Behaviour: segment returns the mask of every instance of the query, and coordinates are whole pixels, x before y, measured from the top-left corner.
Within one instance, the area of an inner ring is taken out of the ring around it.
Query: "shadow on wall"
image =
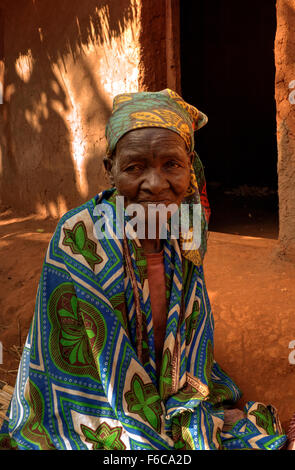
[[[0,106],[0,120],[2,168],[0,167],[2,202],[22,212],[38,211],[46,215],[58,217],[65,211],[82,203],[107,186],[102,164],[102,158],[105,146],[104,137],[104,127],[110,113],[110,98],[101,85],[100,59],[104,52],[104,43],[119,37],[138,14],[131,0],[111,1],[87,0],[64,0],[60,3],[56,0],[25,0],[16,3],[7,1],[2,2],[2,13],[4,20],[4,54],[5,71],[4,84],[4,104]],[[84,48],[92,48],[93,54],[90,62]]]

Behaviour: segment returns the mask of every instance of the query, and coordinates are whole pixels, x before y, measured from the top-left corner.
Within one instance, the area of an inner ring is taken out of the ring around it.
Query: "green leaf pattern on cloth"
[[[85,364],[89,362],[89,345],[88,336],[91,340],[95,334],[89,324],[87,329],[84,326],[81,316],[78,316],[78,310],[77,312],[78,305],[77,298],[73,295],[68,304],[68,308],[61,308],[57,312],[61,319],[61,334],[60,343],[63,348],[66,356],[71,364]]]
[[[60,370],[65,370],[69,373],[77,373],[94,376],[98,379],[98,372],[95,360],[97,360],[106,341],[106,328],[105,321],[102,315],[92,304],[81,299],[77,299],[74,287],[69,283],[61,283],[53,292],[50,297],[48,304],[48,313],[52,326],[50,333],[49,340],[50,349],[53,359]]]
[[[272,416],[270,412],[267,408],[267,407],[262,404],[258,404],[257,409],[250,412],[249,415],[253,415],[256,419],[256,425],[262,428],[265,429],[266,433],[270,435],[275,433]]]
[[[193,335],[193,333],[196,329],[198,321],[199,316],[199,312],[198,303],[196,302],[195,301],[193,310],[191,314],[186,320],[186,345],[189,345],[192,339]]]
[[[46,428],[43,423],[44,419],[44,400],[40,391],[36,385],[30,380],[30,387],[28,387],[28,393],[27,398],[29,403],[31,404],[29,417],[24,427],[22,432],[25,437],[32,442],[37,444],[40,450],[51,450],[56,449],[52,442],[49,434]]]
[[[152,383],[144,384],[141,378],[138,374],[135,374],[132,379],[131,384],[131,390],[125,393],[125,398],[127,402],[128,406],[128,411],[132,413],[138,414],[143,420],[148,422],[157,432],[160,432],[161,426],[161,416],[163,412],[160,399],[156,392],[156,389]]]
[[[178,416],[173,419],[173,426],[172,428],[174,444],[174,448],[178,450],[194,450],[195,447],[193,438],[189,430],[189,426],[191,419],[191,412],[186,412],[182,413]]]
[[[87,237],[87,233],[86,228],[83,221],[78,221],[75,225],[72,230],[64,227],[64,234],[63,245],[69,246],[74,254],[81,254],[85,259],[91,268],[93,271],[96,264],[102,263],[102,259],[96,252],[97,246],[95,242]]]
[[[92,450],[124,450],[127,448],[121,439],[123,428],[119,426],[113,427],[109,426],[106,422],[101,423],[95,431],[89,427],[85,425],[81,424],[81,429],[85,437],[86,442],[93,444]]]
[[[164,353],[162,361],[160,378],[159,382],[160,390],[160,395],[163,399],[167,397],[168,396],[171,389],[172,383],[172,378],[171,373],[172,367],[171,360],[171,353],[169,349],[167,348]]]

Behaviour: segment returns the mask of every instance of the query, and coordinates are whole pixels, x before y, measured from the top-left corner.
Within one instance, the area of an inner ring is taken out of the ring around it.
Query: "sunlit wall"
[[[111,110],[113,97],[118,93],[136,91],[139,87],[140,49],[140,19],[141,9],[139,0],[107,1],[52,1],[31,0],[9,5],[3,10],[5,50],[4,59],[4,104],[0,106],[0,120],[1,192],[2,202],[24,212],[32,212],[59,217],[66,211],[84,202],[106,187],[108,183],[102,165],[102,159],[105,149],[104,128]]]

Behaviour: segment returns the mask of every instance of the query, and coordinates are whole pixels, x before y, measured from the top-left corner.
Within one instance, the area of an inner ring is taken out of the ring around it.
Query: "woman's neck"
[[[140,241],[145,253],[159,253],[162,249],[162,240],[160,239],[142,239]]]

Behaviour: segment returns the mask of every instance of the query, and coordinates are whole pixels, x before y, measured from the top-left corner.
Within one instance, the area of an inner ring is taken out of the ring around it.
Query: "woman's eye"
[[[166,166],[169,168],[179,168],[181,166],[178,162],[174,161],[168,161],[167,163],[166,161]]]
[[[142,169],[142,166],[138,165],[131,165],[129,166],[124,170],[128,172],[134,171],[138,171]]]

